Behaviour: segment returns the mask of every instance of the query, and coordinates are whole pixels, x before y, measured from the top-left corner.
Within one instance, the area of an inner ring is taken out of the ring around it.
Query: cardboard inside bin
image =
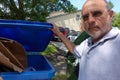
[[[16,20],[0,20],[0,37],[2,37],[12,39],[16,41],[17,41],[23,45],[26,51],[30,51],[39,52],[44,50],[45,49],[52,38],[53,36],[53,32],[50,30],[48,29],[52,28],[52,24],[44,22],[34,22],[30,21]]]
[[[27,57],[28,61],[28,67],[32,67],[36,69],[33,71],[34,70],[30,71],[25,71],[21,73],[15,72],[2,72],[1,75],[4,80],[52,80],[53,75],[54,77],[55,70],[54,69],[47,59],[43,56],[39,55],[40,56],[36,55],[28,55],[28,59]]]

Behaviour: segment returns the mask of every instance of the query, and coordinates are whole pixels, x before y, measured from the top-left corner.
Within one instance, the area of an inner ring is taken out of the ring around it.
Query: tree
[[[115,13],[115,14],[113,18],[112,26],[117,27],[120,29],[120,13]]]
[[[26,20],[41,21],[46,21],[46,17],[48,16],[50,12],[57,11],[62,11],[67,12],[69,13],[74,12],[78,9],[74,7],[70,2],[71,1],[65,0],[43,0],[45,1],[41,0],[0,0],[0,18],[3,19],[13,19]]]
[[[112,9],[114,6],[112,2],[110,1],[109,0],[108,5],[109,9]]]

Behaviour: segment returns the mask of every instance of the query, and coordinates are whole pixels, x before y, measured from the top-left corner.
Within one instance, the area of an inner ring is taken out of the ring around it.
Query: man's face
[[[90,0],[83,6],[82,13],[82,17],[85,31],[94,38],[98,38],[106,34],[110,29],[110,25],[111,19],[109,13],[109,11],[107,10],[105,2],[100,0]]]

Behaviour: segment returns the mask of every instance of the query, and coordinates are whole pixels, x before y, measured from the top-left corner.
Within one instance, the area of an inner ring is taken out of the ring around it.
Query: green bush
[[[49,55],[57,52],[57,49],[54,45],[50,44],[49,44],[46,49],[42,52],[39,54],[45,55]]]
[[[55,78],[54,76],[52,80],[67,80],[67,76],[62,74],[63,75],[55,75]]]

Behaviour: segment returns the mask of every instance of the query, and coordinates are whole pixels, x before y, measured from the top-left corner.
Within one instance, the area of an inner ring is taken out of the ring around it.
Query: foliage
[[[0,18],[3,19],[14,19],[25,20],[40,21],[46,21],[46,17],[48,16],[50,12],[59,11],[71,12],[74,12],[78,9],[74,7],[70,2],[71,1],[65,0],[43,0],[45,1],[41,0],[0,0]]]
[[[112,26],[117,27],[120,29],[120,13],[115,13],[115,14],[113,18]]]
[[[54,76],[52,80],[67,80],[67,79],[66,75],[55,75],[55,78]]]
[[[44,51],[39,54],[45,55],[49,55],[54,53],[57,52],[57,49],[54,45],[50,44],[49,44],[45,50],[46,51]]]
[[[108,5],[109,9],[112,9],[114,6],[112,2],[110,1],[109,0]]]

